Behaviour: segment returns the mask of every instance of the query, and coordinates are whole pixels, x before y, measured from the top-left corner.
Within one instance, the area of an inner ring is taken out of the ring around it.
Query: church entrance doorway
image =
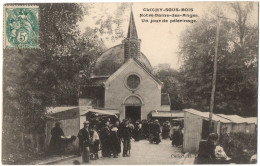
[[[141,106],[126,106],[125,109],[125,118],[131,120],[133,122],[138,121],[136,120],[141,120]]]

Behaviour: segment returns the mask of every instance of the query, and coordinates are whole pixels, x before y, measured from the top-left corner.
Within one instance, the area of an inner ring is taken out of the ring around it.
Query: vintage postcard
[[[259,2],[223,2],[209,2],[189,2],[95,3],[3,3],[3,78],[2,145],[1,150],[2,164],[63,165],[78,165],[82,164],[101,165],[155,165],[228,164],[257,164],[257,136],[258,82]]]

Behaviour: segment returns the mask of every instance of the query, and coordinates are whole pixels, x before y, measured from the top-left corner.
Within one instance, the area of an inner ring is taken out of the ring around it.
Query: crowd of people
[[[123,120],[122,124],[117,119],[114,124],[111,124],[110,119],[106,119],[103,123],[102,127],[92,124],[88,121],[84,121],[84,127],[80,130],[78,135],[79,141],[79,150],[81,155],[82,153],[82,160],[88,164],[89,160],[94,160],[99,159],[98,152],[100,148],[101,150],[102,157],[111,157],[118,158],[118,157],[121,152],[121,141],[123,144],[123,157],[127,157],[130,156],[131,144],[131,139],[134,133],[135,138],[138,139],[138,128],[134,129],[134,125],[132,124],[127,120]]]
[[[150,143],[154,143],[158,144],[161,142],[161,138],[166,139],[170,138],[172,141],[172,145],[177,147],[182,146],[183,140],[183,124],[174,122],[172,124],[168,121],[164,122],[161,126],[158,120],[150,121],[145,120],[133,122],[129,120],[125,119],[120,123],[120,121],[116,120],[112,123],[110,119],[108,118],[101,121],[84,121],[84,127],[78,132],[79,146],[79,153],[82,157],[82,161],[89,164],[90,160],[94,160],[99,159],[98,151],[99,153],[100,149],[102,157],[110,157],[118,158],[119,154],[121,153],[121,149],[123,149],[122,154],[123,157],[130,157],[131,147],[131,139],[133,138],[135,142],[143,139],[147,139]],[[199,144],[199,152],[195,162],[197,164],[211,164],[216,163],[221,164],[236,163],[232,159],[228,157],[221,146],[217,145],[218,135],[215,133],[210,133],[207,140],[201,140]],[[58,153],[63,152],[67,144],[72,143],[76,138],[76,136],[72,136],[71,138],[66,138],[62,129],[59,122],[57,122],[51,131],[50,150],[53,153]],[[255,156],[251,156],[250,163],[255,163]]]
[[[79,142],[79,153],[82,157],[83,162],[87,163],[91,160],[99,159],[98,152],[101,150],[102,157],[111,157],[118,158],[119,154],[121,153],[121,149],[123,149],[122,154],[123,157],[129,157],[131,150],[131,140],[133,138],[135,142],[144,139],[148,139],[150,143],[154,143],[158,144],[161,142],[161,138],[166,139],[170,137],[173,140],[173,145],[180,145],[180,140],[182,136],[180,132],[180,127],[175,126],[174,133],[170,136],[170,131],[172,128],[168,121],[164,122],[162,126],[160,124],[158,120],[147,120],[137,121],[133,123],[131,120],[124,119],[120,124],[120,120],[114,120],[112,124],[110,118],[106,118],[101,121],[94,120],[84,121],[84,127],[79,131],[78,136]],[[52,133],[52,140],[50,145],[53,147],[53,150],[57,150],[61,144],[61,140],[64,135],[59,123],[56,123],[56,127],[53,128]],[[160,131],[162,127],[162,132]]]

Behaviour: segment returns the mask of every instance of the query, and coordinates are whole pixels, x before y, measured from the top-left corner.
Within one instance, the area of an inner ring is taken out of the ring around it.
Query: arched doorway
[[[138,120],[141,120],[141,107],[143,103],[141,99],[137,96],[136,95],[132,95],[128,97],[127,97],[124,102],[125,108],[125,119],[128,119],[134,122]]]

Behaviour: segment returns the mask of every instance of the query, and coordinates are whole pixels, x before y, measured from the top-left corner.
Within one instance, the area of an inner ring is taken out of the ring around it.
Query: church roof
[[[93,76],[109,76],[111,75],[121,67],[124,63],[124,46],[122,43],[111,48],[106,51],[98,58],[93,70]],[[139,57],[137,59],[145,68],[151,72],[152,71],[152,67],[149,61],[146,56],[142,53],[141,53]]]
[[[151,71],[152,70],[147,69],[146,66],[137,59],[135,58],[133,58],[135,62],[145,70],[155,81],[161,85],[164,84],[159,80],[160,79],[156,77]]]
[[[153,80],[157,82],[159,85],[163,85],[163,83],[154,75],[153,75],[151,71],[145,67],[146,66],[142,64],[138,59],[134,58],[131,58],[126,61],[128,62],[126,62],[115,72],[106,80],[105,84],[110,82],[111,80],[115,79],[118,74],[122,72],[123,69],[124,71],[125,66],[131,63],[132,62],[134,62],[144,70],[147,74],[151,76],[152,79],[153,77]]]

